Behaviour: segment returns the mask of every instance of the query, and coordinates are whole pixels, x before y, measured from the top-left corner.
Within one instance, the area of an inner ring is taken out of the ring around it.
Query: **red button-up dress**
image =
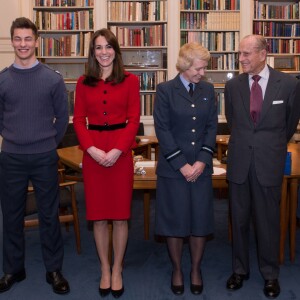
[[[128,219],[130,216],[130,208],[132,196],[133,180],[133,162],[131,149],[135,146],[135,137],[139,126],[140,118],[140,106],[139,83],[138,78],[134,75],[130,73],[126,73],[126,79],[121,83],[116,85],[100,80],[95,88],[82,84],[84,77],[80,77],[77,81],[73,122],[76,133],[81,147],[84,152],[82,168],[83,174],[86,208],[86,215],[88,220],[115,219]],[[106,152],[114,148],[121,150],[122,154],[113,167],[104,167],[98,164],[86,151],[90,146],[94,146]],[[87,124],[102,125],[102,126],[123,123],[127,123],[127,127],[110,131],[87,130]]]

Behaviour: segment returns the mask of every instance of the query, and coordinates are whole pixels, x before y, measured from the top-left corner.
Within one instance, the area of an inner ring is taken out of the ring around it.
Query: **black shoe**
[[[171,288],[172,292],[176,295],[182,295],[184,292],[184,285],[174,285],[173,282],[173,274],[172,272],[171,281]]]
[[[110,294],[111,290],[111,288],[106,288],[104,289],[99,287],[99,293],[101,297],[104,297]]]
[[[200,295],[202,293],[203,289],[203,282],[201,285],[197,284],[193,284],[192,282],[191,275],[190,273],[190,282],[191,280],[190,289],[191,293],[195,295]],[[201,276],[202,278],[202,275]]]
[[[23,270],[15,274],[5,274],[0,280],[0,293],[8,291],[12,286],[14,283],[19,282],[25,279],[26,278],[26,274],[24,268]]]
[[[277,297],[280,293],[280,287],[279,283],[277,279],[273,279],[275,280],[265,280],[264,290],[263,290],[266,297],[273,299]]]
[[[60,271],[55,271],[57,272],[47,272],[46,275],[46,280],[50,285],[51,283],[54,292],[58,294],[64,294],[69,293],[70,290],[68,282],[63,276]]]
[[[249,279],[249,274],[241,274],[233,273],[227,281],[226,287],[230,290],[236,290],[240,289],[243,285],[243,281]]]
[[[191,282],[190,286],[190,290],[192,294],[196,295],[200,295],[202,293],[203,289],[203,284],[201,285],[192,284]]]
[[[111,293],[114,298],[120,298],[124,292],[124,285],[121,289],[117,290],[115,290],[111,289]]]

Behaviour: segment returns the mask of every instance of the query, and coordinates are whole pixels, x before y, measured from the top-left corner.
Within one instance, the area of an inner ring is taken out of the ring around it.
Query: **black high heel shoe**
[[[203,289],[203,282],[201,285],[197,284],[193,284],[192,281],[191,276],[191,272],[190,274],[190,290],[192,294],[196,295],[200,295],[202,293]],[[200,273],[202,279],[202,275],[200,271]]]
[[[122,282],[122,288],[118,290],[115,290],[111,289],[111,293],[114,298],[120,298],[124,292],[123,277],[122,273],[121,272]]]
[[[182,295],[184,292],[184,287],[183,283],[182,285],[174,285],[173,282],[173,273],[172,271],[171,282],[171,288],[172,292],[176,295]]]
[[[124,292],[124,286],[122,286],[122,288],[118,290],[112,290],[111,288],[111,293],[114,298],[120,298]]]
[[[109,295],[111,291],[111,288],[106,288],[104,289],[99,287],[99,293],[101,297],[105,297]]]

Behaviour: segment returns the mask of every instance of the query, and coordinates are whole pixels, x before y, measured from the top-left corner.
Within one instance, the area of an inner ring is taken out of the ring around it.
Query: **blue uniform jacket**
[[[193,97],[191,97],[181,81],[178,73],[175,78],[167,82],[162,83],[157,86],[153,117],[154,117],[155,130],[159,142],[160,148],[159,158],[156,172],[160,176],[174,178],[182,178],[183,176],[179,170],[182,167],[187,163],[192,164],[196,161],[204,162],[206,165],[203,175],[211,175],[213,171],[212,164],[212,155],[216,144],[217,120],[217,108],[215,94],[213,85],[207,82],[201,81],[195,85]]]

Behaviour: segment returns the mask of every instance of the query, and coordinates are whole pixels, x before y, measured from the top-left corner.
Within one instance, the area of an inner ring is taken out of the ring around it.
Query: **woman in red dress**
[[[139,126],[140,112],[139,82],[136,76],[125,71],[118,42],[114,34],[109,29],[102,29],[95,32],[91,40],[88,59],[87,74],[77,79],[76,94],[73,122],[81,147],[84,152],[83,161],[83,175],[86,205],[86,215],[88,220],[94,221],[94,236],[101,265],[101,278],[99,286],[99,292],[101,296],[106,296],[111,292],[114,297],[119,298],[124,291],[122,276],[122,264],[128,237],[128,226],[127,221],[130,217],[130,209],[133,185],[133,162],[131,149],[135,146],[135,137]],[[108,219],[113,221],[113,243],[114,259],[112,270],[108,259],[109,242]]]

